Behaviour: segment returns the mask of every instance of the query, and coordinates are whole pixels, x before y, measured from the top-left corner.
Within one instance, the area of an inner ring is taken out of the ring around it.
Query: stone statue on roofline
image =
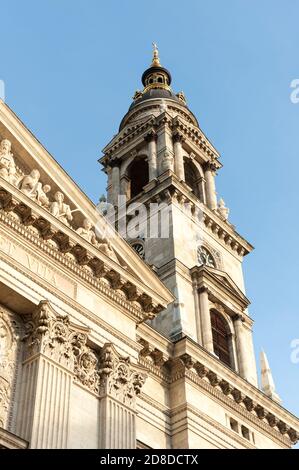
[[[97,242],[96,236],[93,230],[93,226],[90,220],[86,218],[85,218],[83,222],[83,227],[79,227],[76,231],[77,233],[90,243],[94,245],[95,245],[99,244]]]
[[[11,142],[7,139],[3,139],[0,143],[0,175],[6,180],[12,184],[16,185],[16,168],[12,152],[11,151]]]
[[[230,211],[229,208],[228,209],[225,205],[224,199],[223,201],[222,197],[219,201],[217,210],[221,218],[226,221],[228,220],[229,212]]]
[[[61,191],[57,191],[54,196],[55,201],[50,204],[50,210],[51,214],[57,218],[62,222],[68,226],[70,225],[70,223],[73,219],[72,212],[69,205],[65,203],[64,202],[64,195]]]

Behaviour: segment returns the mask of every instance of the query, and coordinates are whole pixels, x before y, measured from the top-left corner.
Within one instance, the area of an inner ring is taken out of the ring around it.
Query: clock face
[[[212,256],[206,248],[202,247],[198,247],[197,252],[197,254],[199,266],[201,266],[203,265],[215,268],[216,266],[215,262]]]

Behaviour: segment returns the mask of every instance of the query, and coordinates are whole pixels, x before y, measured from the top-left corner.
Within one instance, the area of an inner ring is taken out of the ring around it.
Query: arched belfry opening
[[[130,165],[128,169],[128,177],[130,181],[130,198],[133,198],[142,192],[143,187],[149,182],[149,173],[148,164],[145,158],[141,158],[135,159]]]
[[[213,346],[214,352],[221,362],[222,362],[231,368],[234,368],[233,361],[233,356],[231,338],[232,336],[227,322],[223,315],[213,309],[210,313],[211,318],[211,322],[213,342]]]
[[[201,176],[198,170],[192,161],[188,159],[184,159],[184,167],[185,181],[187,185],[191,188],[194,195],[200,199],[201,199],[200,189],[199,188],[200,186]]]

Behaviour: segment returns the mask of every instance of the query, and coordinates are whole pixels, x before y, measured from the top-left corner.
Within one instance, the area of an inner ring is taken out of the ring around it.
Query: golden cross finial
[[[160,66],[159,54],[157,44],[154,42],[152,43],[153,47],[153,55],[152,66]]]

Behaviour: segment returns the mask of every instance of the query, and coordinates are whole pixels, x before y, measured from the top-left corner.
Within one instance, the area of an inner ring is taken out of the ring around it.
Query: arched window
[[[131,198],[135,197],[141,192],[143,187],[147,184],[149,180],[149,176],[148,165],[144,158],[142,158],[133,161],[129,168],[128,173],[131,183],[130,188],[131,186],[131,195],[130,193]]]
[[[213,344],[214,352],[221,362],[222,362],[232,368],[232,364],[230,350],[230,335],[229,328],[225,320],[222,315],[220,315],[217,311],[213,310],[210,312],[211,318],[211,323],[213,340]]]
[[[199,175],[198,171],[193,163],[189,160],[185,160],[184,165],[185,177],[185,181],[187,185],[191,188],[195,196],[199,197],[200,199],[199,186]]]

